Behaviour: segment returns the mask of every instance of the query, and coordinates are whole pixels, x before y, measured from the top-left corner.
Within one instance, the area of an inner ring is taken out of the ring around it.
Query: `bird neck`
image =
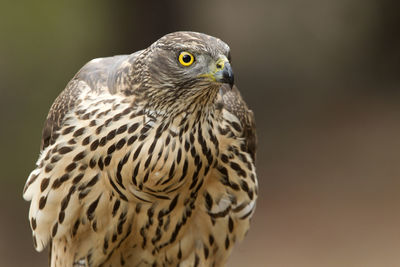
[[[190,116],[206,116],[213,113],[215,109],[215,104],[218,92],[218,87],[214,86],[208,88],[195,91],[192,89],[188,90],[182,89],[178,92],[166,92],[161,95],[148,95],[144,97],[145,101],[138,101],[144,103],[142,106],[144,112],[149,115],[172,121],[174,118],[183,114]]]

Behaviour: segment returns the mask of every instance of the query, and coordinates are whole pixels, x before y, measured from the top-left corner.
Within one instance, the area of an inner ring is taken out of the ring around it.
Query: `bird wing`
[[[251,155],[253,161],[255,161],[256,153],[257,139],[256,134],[256,130],[254,114],[247,106],[243,100],[241,95],[237,87],[234,85],[232,89],[227,85],[225,84],[220,87],[220,96],[222,99],[223,107],[236,116],[239,120],[243,128],[242,132],[242,136],[245,140],[245,151]]]
[[[121,76],[124,70],[125,69],[117,68],[125,62],[134,60],[141,51],[138,52],[129,56],[124,55],[105,58],[94,59],[85,65],[67,85],[60,95],[55,100],[50,109],[42,131],[41,150],[42,151],[51,144],[53,144],[58,137],[57,132],[63,125],[67,113],[75,108],[79,101],[78,98],[84,91],[90,91],[96,93],[115,93],[116,91],[117,81]]]
[[[83,67],[69,83],[65,89],[55,101],[50,110],[44,127],[40,154],[36,169],[31,172],[24,189],[24,198],[31,201],[29,215],[35,248],[40,251],[45,248],[50,239],[67,239],[76,236],[81,230],[83,225],[91,227],[94,232],[107,231],[118,233],[119,222],[126,222],[126,209],[121,202],[122,195],[118,195],[118,187],[115,191],[107,181],[110,175],[115,175],[106,170],[106,166],[111,164],[112,154],[125,159],[121,149],[126,143],[131,142],[121,133],[134,131],[137,127],[129,127],[141,118],[135,118],[130,114],[134,100],[134,96],[128,97],[124,94],[124,78],[127,73],[126,68],[132,68],[131,60],[137,55],[133,54],[129,56],[120,56],[93,60]],[[120,118],[130,116],[130,125]],[[112,217],[107,213],[112,211]],[[82,240],[83,247],[86,241]]]

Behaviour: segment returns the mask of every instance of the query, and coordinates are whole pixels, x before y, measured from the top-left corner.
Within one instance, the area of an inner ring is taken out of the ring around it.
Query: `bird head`
[[[143,51],[144,56],[141,63],[144,70],[143,76],[144,92],[151,100],[159,105],[165,104],[180,103],[190,104],[195,103],[206,104],[215,97],[220,87],[225,83],[232,87],[234,83],[234,76],[230,61],[230,49],[228,45],[219,39],[205,34],[193,32],[175,32],[166,35],[159,39],[148,48]]]

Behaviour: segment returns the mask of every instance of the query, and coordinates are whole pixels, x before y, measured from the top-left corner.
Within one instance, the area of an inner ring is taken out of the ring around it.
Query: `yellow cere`
[[[203,77],[208,78],[213,81],[217,81],[216,80],[215,74],[220,71],[223,70],[224,66],[225,66],[225,62],[228,62],[226,58],[221,58],[219,59],[218,59],[214,66],[214,69],[209,73],[205,74],[201,74],[197,77]]]
[[[226,61],[228,61],[224,58],[221,58],[217,60],[216,65],[216,71],[222,70],[224,67]]]
[[[179,63],[184,66],[188,66],[192,65],[194,61],[194,57],[191,53],[187,52],[181,52],[178,59],[179,59]]]

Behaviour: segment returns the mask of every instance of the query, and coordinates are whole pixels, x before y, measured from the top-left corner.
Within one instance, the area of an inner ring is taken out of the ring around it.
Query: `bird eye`
[[[178,59],[180,64],[187,67],[188,66],[192,65],[194,61],[194,57],[191,53],[187,52],[181,52],[179,55]]]

